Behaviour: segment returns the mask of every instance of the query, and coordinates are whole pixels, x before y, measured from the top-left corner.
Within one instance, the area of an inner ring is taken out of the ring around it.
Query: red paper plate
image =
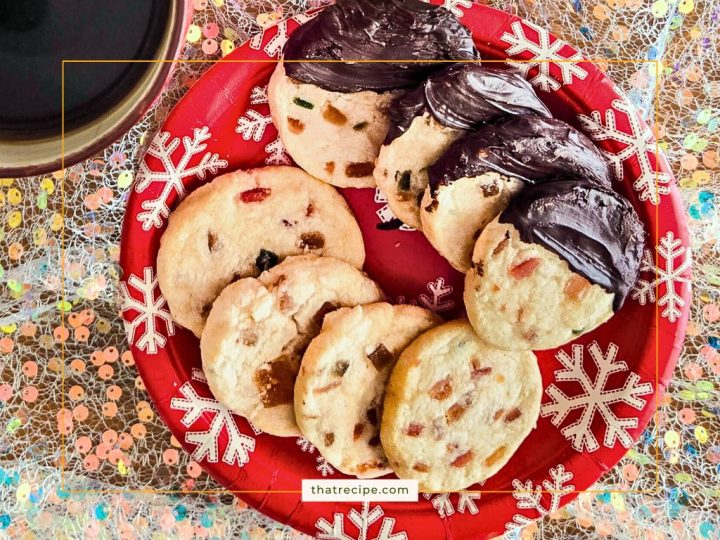
[[[155,271],[156,253],[169,213],[188,192],[219,174],[239,168],[290,163],[271,121],[265,88],[287,35],[314,16],[310,13],[280,23],[236,49],[226,60],[260,60],[256,63],[218,62],[195,84],[173,110],[147,150],[126,208],[121,254],[123,314],[137,367],[160,414],[185,449],[218,481],[265,514],[305,532],[327,539],[484,538],[517,528],[558,509],[588,487],[619,460],[640,436],[673,370],[682,344],[689,306],[690,257],[684,212],[665,158],[656,156],[654,136],[630,103],[598,68],[582,59],[578,52],[540,27],[503,12],[462,0],[444,2],[471,31],[483,59],[531,59],[528,63],[514,64],[534,85],[553,114],[580,128],[600,146],[616,172],[615,187],[633,202],[651,237],[638,283],[622,310],[598,329],[559,349],[538,353],[545,388],[539,423],[505,467],[479,488],[485,493],[424,494],[417,503],[302,503],[298,492],[303,478],[342,478],[305,439],[271,437],[261,433],[214,401],[202,375],[198,339],[172,321],[159,289]],[[366,270],[396,302],[413,302],[451,318],[462,309],[463,279],[430,246],[420,232],[377,229],[393,216],[376,190],[342,190],[362,227],[367,251]]]

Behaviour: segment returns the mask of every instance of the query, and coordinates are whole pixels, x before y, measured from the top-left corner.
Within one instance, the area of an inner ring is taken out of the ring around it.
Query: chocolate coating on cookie
[[[572,270],[615,295],[613,307],[616,312],[623,304],[637,278],[646,236],[639,218],[631,204],[620,195],[607,188],[594,185],[584,180],[566,180],[532,185],[527,187],[516,196],[499,216],[499,222],[512,224],[518,231],[523,242],[539,244],[556,254],[568,263]]]
[[[484,67],[477,63],[458,63],[450,66],[439,72],[432,75],[417,88],[395,99],[390,108],[390,116],[392,125],[384,144],[388,144],[407,130],[415,118],[427,111],[442,125],[452,128],[464,130],[472,130],[506,115],[536,114],[541,116],[550,117],[551,113],[536,95],[530,83],[518,74],[506,70]]]
[[[415,86],[429,74],[446,66],[442,63],[414,62],[397,62],[397,60],[467,60],[479,58],[471,34],[448,10],[416,0],[340,0],[335,4],[326,8],[314,19],[304,24],[289,37],[284,50],[285,68],[288,76],[299,81],[315,85],[330,91],[351,92],[370,90],[378,92]],[[367,62],[296,62],[300,60],[340,60],[344,61],[387,60],[387,63]]]
[[[441,185],[466,177],[474,177],[489,171],[495,171],[501,174],[518,178],[529,184],[566,178],[581,178],[599,185],[610,186],[610,172],[607,162],[592,141],[580,132],[561,120],[533,115],[511,117],[496,124],[489,124],[458,139],[429,169],[429,183],[433,196]]]

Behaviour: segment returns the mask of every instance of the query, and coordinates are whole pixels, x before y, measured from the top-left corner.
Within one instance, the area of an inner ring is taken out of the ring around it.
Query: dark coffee
[[[61,123],[61,63],[62,59],[102,60],[153,59],[167,27],[171,0],[36,0],[29,2],[13,0],[0,0],[0,128],[0,136],[23,138],[59,134]],[[119,102],[135,85],[149,68],[148,63],[65,63],[65,124],[68,131],[95,118]]]

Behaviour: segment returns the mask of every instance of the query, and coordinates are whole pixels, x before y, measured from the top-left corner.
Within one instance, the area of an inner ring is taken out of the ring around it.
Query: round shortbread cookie
[[[567,262],[541,245],[522,242],[516,228],[512,224],[502,223],[497,218],[485,227],[475,246],[472,258],[472,265],[465,278],[464,300],[468,317],[479,336],[494,347],[510,350],[534,349],[539,350],[555,348],[595,328],[612,316],[614,295],[571,270]]]
[[[413,119],[407,131],[381,148],[374,172],[375,181],[387,199],[388,205],[396,217],[406,224],[419,230],[422,226],[420,218],[419,205],[428,184],[428,175],[427,170],[464,131],[444,126],[427,113],[426,113]]]
[[[535,355],[529,351],[515,352],[496,349],[479,339],[467,321],[459,320],[444,324],[425,333],[412,343],[400,356],[391,374],[385,396],[381,428],[381,440],[391,467],[400,478],[417,479],[421,490],[450,491],[460,490],[491,477],[504,466],[533,428],[538,418],[543,387]]]
[[[336,186],[361,188],[374,186],[373,169],[381,145],[389,128],[386,108],[396,93],[366,91],[347,93],[329,91],[314,85],[299,82],[286,76],[284,66],[280,61],[271,78],[268,90],[269,102],[273,121],[288,152],[298,165],[317,178]]]
[[[293,436],[299,434],[293,411],[293,390],[302,355],[309,342],[320,330],[324,315],[340,307],[376,302],[384,297],[378,286],[362,272],[345,262],[333,258],[306,255],[289,258],[257,278],[243,278],[225,288],[213,305],[201,341],[202,362],[209,386],[218,400],[232,410],[251,420],[258,429],[277,436]]]
[[[365,254],[363,240],[358,224],[344,199],[332,188],[295,167],[267,167],[223,175],[195,190],[171,213],[168,226],[162,237],[157,262],[159,284],[171,312],[177,322],[200,336],[212,303],[225,286],[237,279],[257,275],[285,257],[308,252],[342,259],[359,268],[363,266]]]
[[[523,181],[491,171],[474,177],[465,177],[438,187],[435,197],[431,196],[429,189],[425,190],[421,205],[420,215],[423,232],[435,249],[455,268],[461,272],[466,272],[470,268],[472,252],[479,233],[491,221],[505,208],[512,197],[522,189]]]
[[[380,443],[378,422],[385,383],[398,355],[417,336],[439,322],[439,318],[427,310],[413,306],[378,303],[347,309],[341,309],[327,316],[321,332],[309,345],[304,355],[295,388],[295,409],[298,425],[304,437],[314,444],[329,463],[343,473],[366,478],[381,476],[390,472]]]

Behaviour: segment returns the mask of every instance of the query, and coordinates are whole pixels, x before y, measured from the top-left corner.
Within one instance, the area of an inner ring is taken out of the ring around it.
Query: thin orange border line
[[[62,220],[60,248],[61,258],[61,301],[65,301],[64,261],[65,201],[64,187],[65,181],[65,159],[64,150],[65,120],[64,98],[65,92],[65,63],[268,63],[278,63],[277,59],[259,59],[255,60],[243,59],[231,60],[221,59],[211,60],[197,59],[113,60],[61,60],[61,168],[63,172],[61,188],[61,214]],[[97,493],[106,494],[121,493],[198,494],[248,493],[253,494],[302,494],[302,490],[168,490],[142,489],[106,490],[64,490],[64,479],[65,449],[63,430],[61,431],[61,457],[60,461],[61,489],[70,493]],[[577,63],[584,62],[596,64],[605,63],[635,64],[639,63],[655,65],[655,124],[659,116],[659,60],[638,59],[634,60],[620,59],[583,59],[579,60],[565,59],[495,59],[485,60],[462,60],[467,63]],[[592,493],[651,494],[656,495],[660,492],[659,481],[659,453],[658,436],[654,442],[655,449],[656,481],[654,490],[574,490],[570,491],[548,490],[540,490],[542,494],[563,493]],[[659,399],[659,306],[657,301],[660,284],[656,283],[655,320],[656,324],[655,341],[655,406],[654,419],[657,426]],[[537,493],[537,491],[513,490],[471,490],[449,491],[420,491],[421,494],[453,493],[494,494]],[[658,195],[658,203],[655,207],[656,222],[655,227],[655,237],[659,238],[659,170],[660,162],[659,141],[656,136],[655,188]],[[65,396],[65,342],[61,341],[61,391],[61,407],[64,412]],[[420,61],[414,60],[363,60],[357,62],[370,63],[404,62],[443,63],[458,63],[451,60],[426,60]],[[336,63],[340,60],[289,60],[285,62]],[[656,280],[659,256],[655,248]],[[61,323],[64,328],[64,313],[61,309]],[[628,451],[621,459],[627,456]]]
[[[60,259],[61,301],[64,309],[65,294],[65,278],[64,274],[65,266],[65,254],[64,250],[65,232],[65,145],[64,137],[65,127],[65,61],[62,61],[61,70],[61,169],[63,172],[60,189],[61,203],[60,254]],[[66,409],[65,408],[65,340],[61,340],[61,397],[62,425],[59,421],[61,440],[60,470],[61,482],[61,488],[64,492],[65,441],[64,429]],[[61,308],[61,324],[64,329],[65,326],[65,311]]]

